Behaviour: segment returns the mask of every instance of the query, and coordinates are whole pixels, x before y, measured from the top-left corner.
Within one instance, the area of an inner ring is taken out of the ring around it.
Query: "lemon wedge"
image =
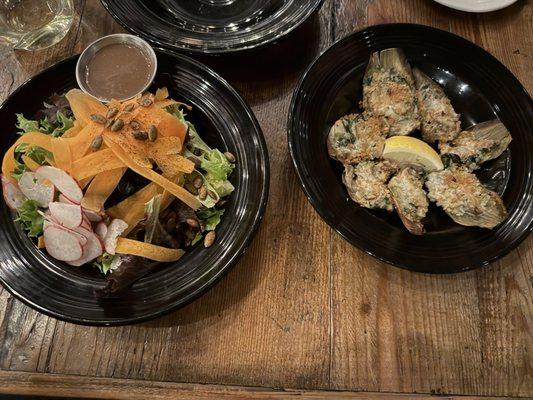
[[[428,172],[438,171],[444,168],[441,158],[433,148],[421,140],[407,136],[393,136],[386,139],[382,158],[395,162],[402,166],[410,166],[419,167]]]

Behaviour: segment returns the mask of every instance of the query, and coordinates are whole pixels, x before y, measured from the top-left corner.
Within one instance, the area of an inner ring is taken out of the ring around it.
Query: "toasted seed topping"
[[[91,114],[90,117],[91,120],[99,124],[105,124],[106,122],[106,118],[103,116],[99,114]]]
[[[198,190],[192,183],[188,182],[184,185],[186,187],[184,188],[190,192],[190,193],[194,195],[198,195]]]
[[[110,107],[112,108],[109,108],[106,114],[106,118],[108,119],[112,119],[113,118],[117,115],[119,110],[115,107]]]
[[[199,224],[197,220],[192,218],[188,218],[187,220],[186,218],[186,222],[190,227],[195,228],[199,228],[200,225]]]
[[[126,112],[130,112],[134,109],[134,105],[135,104],[131,103],[129,104],[124,107],[124,111]]]
[[[147,94],[145,95],[144,95],[136,101],[140,104],[140,105],[144,107],[148,107],[152,105],[153,101],[150,95],[151,94]]]
[[[213,198],[216,199],[217,197],[216,193],[211,190],[208,189],[207,192],[208,195]]]
[[[205,200],[207,196],[207,190],[205,186],[201,186],[199,189],[198,194],[201,201]]]
[[[207,233],[204,239],[204,247],[210,247],[215,242],[216,236],[216,235],[214,231],[211,231]]]
[[[231,163],[235,163],[236,161],[236,159],[234,155],[230,152],[225,152],[224,155],[229,162]]]
[[[175,218],[170,218],[166,221],[165,225],[165,229],[169,232],[171,232],[175,230],[177,223]]]
[[[113,124],[112,124],[110,129],[115,132],[120,130],[123,128],[124,124],[123,120],[121,119],[116,119]]]
[[[193,183],[196,188],[199,189],[202,187],[203,183],[203,179],[201,177],[197,177],[194,181]]]
[[[148,129],[148,137],[150,141],[155,141],[157,137],[157,129],[154,125],[150,125]]]
[[[148,139],[148,133],[144,131],[134,131],[133,133],[133,137],[138,140],[144,140]]]
[[[105,124],[105,128],[110,128],[113,124],[116,121],[113,119],[108,119],[106,123]]]
[[[134,120],[131,120],[129,124],[131,128],[135,130],[139,130],[140,128],[140,123],[138,121]]]
[[[103,138],[102,135],[98,135],[94,137],[91,143],[90,147],[92,151],[96,151],[99,150],[103,142]]]

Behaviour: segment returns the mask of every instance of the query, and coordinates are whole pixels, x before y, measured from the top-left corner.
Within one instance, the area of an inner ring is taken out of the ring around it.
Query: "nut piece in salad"
[[[223,200],[235,189],[229,180],[236,158],[206,144],[186,116],[191,107],[170,98],[167,88],[160,88],[154,94],[146,93],[136,98],[122,102],[114,101],[104,104],[77,88],[47,100],[44,107],[31,120],[17,113],[19,137],[4,155],[2,163],[2,185],[5,203],[13,210],[15,220],[35,243],[52,257],[76,267],[89,266],[97,267],[109,283],[103,292],[107,295],[126,288],[161,262],[175,262],[193,246],[208,237],[212,245],[215,237],[214,231],[224,215]],[[139,132],[146,132],[146,140],[139,140]]]
[[[363,98],[362,107],[384,121],[387,128],[388,136],[407,135],[420,127],[415,87],[411,69],[402,50],[397,48],[390,48],[372,54],[363,79]]]

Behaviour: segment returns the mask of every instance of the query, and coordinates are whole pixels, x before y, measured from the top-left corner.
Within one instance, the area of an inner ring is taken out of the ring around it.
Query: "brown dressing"
[[[85,82],[90,93],[99,98],[108,100],[112,99],[123,100],[131,97],[141,92],[147,84],[150,77],[150,72],[152,67],[151,62],[141,49],[132,45],[124,44],[110,44],[97,51],[92,58],[88,61],[85,72]]]

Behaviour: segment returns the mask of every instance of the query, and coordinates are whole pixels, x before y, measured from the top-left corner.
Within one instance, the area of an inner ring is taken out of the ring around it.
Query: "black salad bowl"
[[[217,240],[213,246],[206,248],[199,244],[184,255],[178,262],[162,264],[154,271],[137,281],[121,296],[100,300],[94,293],[106,286],[103,278],[92,266],[72,267],[56,261],[37,249],[13,220],[14,216],[2,200],[0,207],[0,282],[16,297],[37,310],[53,317],[72,322],[91,325],[117,325],[143,321],[180,307],[201,295],[223,276],[247,249],[263,217],[268,195],[269,165],[266,145],[260,128],[252,112],[235,90],[217,74],[199,62],[167,50],[157,50],[158,70],[152,89],[164,86],[168,87],[171,97],[194,106],[188,117],[209,145],[235,154],[238,161],[231,180],[236,189],[229,198],[224,216],[217,230]],[[32,78],[15,91],[0,108],[0,119],[3,125],[3,134],[0,139],[3,154],[16,139],[15,112],[32,116],[52,94],[62,92],[76,86],[75,71],[77,56],[56,64]]]

